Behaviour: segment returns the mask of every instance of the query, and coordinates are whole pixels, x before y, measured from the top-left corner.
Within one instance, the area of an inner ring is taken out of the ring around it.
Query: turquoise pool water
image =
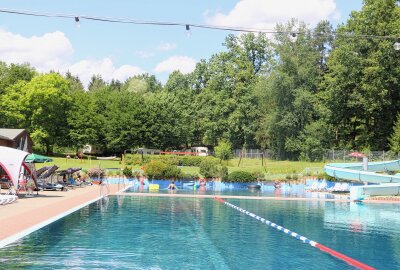
[[[17,243],[0,250],[0,269],[213,269],[353,269],[352,267],[314,248],[271,228],[212,199],[152,197],[114,196],[86,207],[24,238]],[[400,269],[400,205],[384,204],[367,204],[320,202],[253,200],[226,199],[230,202],[360,261],[380,269]]]
[[[307,192],[305,184],[282,184],[280,189],[275,189],[272,182],[270,185],[262,185],[260,189],[250,189],[247,187],[248,183],[234,183],[208,182],[204,191],[198,188],[194,189],[193,184],[190,186],[185,186],[182,181],[177,181],[176,184],[179,189],[172,192],[178,194],[211,195],[222,195],[245,196],[270,197],[285,197],[318,198],[323,199],[330,198],[345,198],[350,196],[348,195],[336,195],[331,193],[313,192]],[[126,181],[126,187],[130,187],[125,191],[128,193],[149,193],[149,182],[146,181],[146,185],[140,186],[139,181]],[[165,180],[155,180],[151,183],[160,185],[157,193],[172,193],[167,188],[170,182]],[[112,183],[115,183],[115,179],[111,179]]]

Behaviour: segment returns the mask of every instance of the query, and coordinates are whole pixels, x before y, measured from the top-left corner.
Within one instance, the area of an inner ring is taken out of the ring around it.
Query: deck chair
[[[326,191],[327,187],[327,183],[324,181],[323,181],[319,183],[318,186],[318,191]]]
[[[341,183],[337,182],[336,182],[333,187],[329,188],[328,187],[328,191],[333,192],[339,191],[341,188]]]
[[[9,188],[8,195],[12,195],[17,196],[18,194],[18,190],[12,185],[10,185]]]
[[[52,177],[56,172],[56,171],[59,167],[55,165],[53,165],[42,174],[38,177],[38,182],[40,182],[42,186],[43,190],[59,190],[63,187],[59,187],[58,183],[49,183],[46,181],[50,178],[52,181]]]
[[[4,205],[9,204],[15,202],[18,198],[17,196],[13,195],[0,195],[0,205]]]
[[[66,180],[67,183],[64,183],[64,185],[66,185],[68,187],[75,188],[73,187],[79,186],[81,186],[76,183],[76,181],[70,176],[74,173],[81,170],[83,168],[67,168],[69,169],[59,171],[57,172],[59,176],[62,176],[67,179]]]
[[[40,178],[43,174],[51,168],[54,166],[46,166],[44,167],[43,167],[35,171],[36,175],[36,179]]]

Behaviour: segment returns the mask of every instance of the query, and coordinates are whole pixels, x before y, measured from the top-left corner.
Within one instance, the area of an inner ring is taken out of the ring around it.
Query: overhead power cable
[[[138,20],[127,18],[123,18],[103,17],[87,15],[66,14],[62,13],[51,13],[22,10],[17,10],[2,8],[0,8],[0,12],[3,13],[30,16],[54,18],[62,18],[73,19],[77,24],[83,19],[104,22],[128,24],[145,25],[168,26],[180,26],[185,27],[186,31],[190,31],[190,28],[196,28],[217,30],[238,32],[253,33],[280,34],[287,34],[293,36],[304,34],[303,32],[289,31],[280,31],[262,28],[255,28],[231,26],[224,26],[205,24],[186,23],[162,21],[144,20]],[[334,35],[347,38],[374,39],[384,39],[395,40],[399,47],[400,46],[399,39],[400,41],[400,36],[384,35],[367,35],[361,34],[339,33],[332,32],[332,34],[320,33],[316,35],[323,36],[329,36]]]

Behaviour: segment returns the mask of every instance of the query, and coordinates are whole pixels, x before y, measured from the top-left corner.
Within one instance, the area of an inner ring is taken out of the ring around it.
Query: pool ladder
[[[126,189],[125,178],[121,177],[123,178],[119,177],[118,180],[118,192],[120,192],[122,187],[123,191],[124,190]]]
[[[109,195],[110,191],[110,187],[108,181],[109,180],[104,180],[100,185],[100,197],[104,197]]]

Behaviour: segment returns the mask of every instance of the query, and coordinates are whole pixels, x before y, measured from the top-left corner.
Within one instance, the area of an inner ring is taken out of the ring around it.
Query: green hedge
[[[227,178],[223,179],[224,182],[239,182],[243,183],[248,182],[252,182],[256,181],[256,178],[252,173],[244,171],[235,171],[229,174],[228,174]]]
[[[144,165],[144,172],[146,176],[150,179],[175,179],[182,178],[183,175],[181,170],[175,165],[170,163],[168,163],[162,160],[152,160],[148,163]]]
[[[132,166],[137,165],[141,166],[145,164],[150,162],[152,160],[160,160],[166,163],[184,166],[194,166],[199,167],[202,161],[207,158],[211,158],[212,157],[194,156],[187,156],[165,155],[143,155],[143,159],[141,154],[128,154],[126,155],[125,156],[125,165],[129,165]]]
[[[128,166],[124,168],[123,171],[123,175],[129,178],[133,177],[133,174],[132,167],[128,167]]]

